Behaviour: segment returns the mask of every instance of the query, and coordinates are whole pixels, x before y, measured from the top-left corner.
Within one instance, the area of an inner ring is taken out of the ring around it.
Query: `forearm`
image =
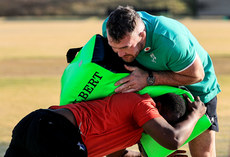
[[[153,76],[155,77],[155,81],[154,85],[164,85],[177,86],[188,85],[196,83],[202,81],[202,78],[193,76],[186,75],[181,73],[177,73],[169,71],[162,71],[160,72],[153,72]]]
[[[168,85],[175,86],[188,85],[193,84],[199,82],[203,80],[205,75],[204,69],[200,59],[199,56],[197,56],[194,62],[191,66],[184,70],[176,73],[177,72],[169,71],[165,71],[153,72],[153,76],[155,77],[155,85]]]
[[[182,122],[180,122],[174,126],[169,125],[164,118],[156,118],[149,121],[142,126],[146,133],[148,134],[159,143],[159,144],[168,149],[174,150],[179,148],[188,138],[193,130],[195,125],[199,118],[194,114],[190,113]]]
[[[182,122],[178,123],[174,126],[174,138],[177,143],[178,147],[185,143],[185,142],[190,136],[196,124],[199,119],[200,118],[193,113],[190,113]]]

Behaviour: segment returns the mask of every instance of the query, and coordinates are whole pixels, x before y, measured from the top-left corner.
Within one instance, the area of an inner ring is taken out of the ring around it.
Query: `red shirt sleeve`
[[[143,100],[137,104],[136,105],[133,111],[133,116],[135,120],[140,127],[148,121],[155,118],[160,117],[162,117],[159,113],[156,107],[156,105],[154,101],[153,101],[151,97],[148,98]]]

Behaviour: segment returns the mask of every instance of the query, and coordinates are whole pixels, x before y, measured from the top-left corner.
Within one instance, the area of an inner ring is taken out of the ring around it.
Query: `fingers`
[[[189,97],[187,96],[189,95],[183,94],[184,99],[191,103],[191,101]],[[196,101],[201,101],[199,96],[195,96],[194,99]]]
[[[195,101],[200,101],[200,97],[198,96],[196,96],[194,97]]]
[[[115,83],[115,86],[119,86],[119,85],[129,82],[130,78],[130,76],[126,76],[128,77],[124,77],[124,78],[120,80]],[[128,86],[128,85],[127,84],[127,86]]]
[[[128,90],[123,90],[122,93],[124,93],[135,92],[137,90],[133,89],[126,89]]]
[[[122,86],[121,87],[121,89],[127,89],[130,85],[131,84],[127,84],[130,80],[131,76],[130,75],[120,80],[115,83],[115,86],[117,86],[122,85]],[[133,71],[137,69],[137,67],[130,66],[124,65],[127,70],[132,71]],[[123,86],[122,84],[124,84]],[[119,87],[118,88],[119,90]]]
[[[130,76],[128,76],[120,80],[115,83],[115,86],[118,86],[115,90],[116,94],[117,93],[123,92],[122,93],[129,91],[132,87],[129,82],[130,80]],[[119,85],[121,85],[120,87]]]
[[[126,84],[124,84],[117,88],[115,90],[116,93],[121,93],[119,92],[125,93],[137,91],[134,89],[133,90],[133,86],[128,84],[127,82]]]
[[[125,65],[124,66],[127,70],[132,72],[133,71],[137,69],[137,67]]]
[[[191,103],[192,103],[190,99],[187,94],[183,94],[184,99],[188,102]]]
[[[120,80],[115,83],[115,86],[120,86],[114,90],[116,91],[114,92],[118,93],[123,92],[121,93],[133,92],[137,91],[145,87],[145,83],[146,81],[145,79],[143,76],[143,70],[142,70],[137,67],[129,66],[125,65],[125,68],[130,71],[132,71],[131,74],[124,78]],[[144,78],[144,82],[143,79],[143,78]]]
[[[120,86],[116,88],[115,91],[117,93],[124,93],[133,92],[137,91],[135,87],[135,84],[131,83],[130,80],[130,76],[128,76],[124,78],[115,83],[115,86]]]

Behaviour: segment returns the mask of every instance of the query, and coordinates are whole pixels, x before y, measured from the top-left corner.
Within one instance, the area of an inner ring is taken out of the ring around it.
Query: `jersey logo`
[[[148,52],[151,48],[152,47],[147,47],[143,50],[146,52]]]
[[[154,54],[155,53],[151,53],[150,56],[152,59],[151,61],[155,63],[156,63],[156,58]]]

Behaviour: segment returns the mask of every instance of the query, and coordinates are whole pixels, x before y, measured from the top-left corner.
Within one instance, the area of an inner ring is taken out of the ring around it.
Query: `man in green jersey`
[[[137,12],[130,7],[124,7],[120,6],[112,12],[108,18],[104,21],[102,29],[104,37],[107,37],[109,45],[112,47],[113,51],[127,63],[136,61],[142,65],[145,69],[131,66],[124,66],[127,70],[132,71],[130,75],[118,81],[115,85],[120,86],[114,92],[132,92],[140,90],[146,86],[157,85],[186,86],[194,96],[199,96],[206,105],[207,107],[207,112],[213,124],[210,128],[188,144],[192,155],[193,156],[200,157],[209,156],[216,156],[215,145],[215,131],[218,131],[218,126],[216,110],[217,99],[216,95],[221,91],[217,80],[212,62],[210,57],[191,33],[184,25],[177,21],[163,16],[154,16],[142,11]]]

